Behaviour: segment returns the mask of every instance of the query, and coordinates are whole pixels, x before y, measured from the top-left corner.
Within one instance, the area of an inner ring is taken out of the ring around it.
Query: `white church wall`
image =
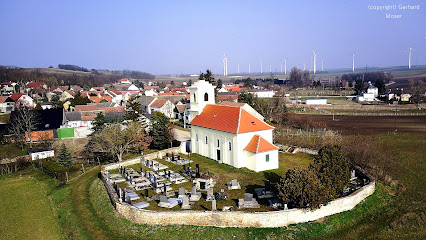
[[[256,165],[255,169],[250,169],[258,172],[266,170],[277,169],[279,168],[279,162],[278,149],[274,150],[263,152],[256,154]],[[268,163],[266,160],[268,154],[269,155],[269,159]]]

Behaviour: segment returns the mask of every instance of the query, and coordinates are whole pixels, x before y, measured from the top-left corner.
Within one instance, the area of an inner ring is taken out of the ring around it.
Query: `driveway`
[[[190,139],[190,132],[181,130],[174,128],[172,130],[175,136],[176,140],[183,142],[184,141],[189,141]]]

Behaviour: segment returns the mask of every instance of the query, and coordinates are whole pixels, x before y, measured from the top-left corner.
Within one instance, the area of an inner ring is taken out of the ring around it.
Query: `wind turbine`
[[[411,54],[413,49],[409,46],[408,50],[409,56],[409,61],[408,66],[410,70],[411,68]]]
[[[281,70],[281,74],[283,71],[282,64],[280,64]]]
[[[224,54],[224,58],[222,59],[223,65],[223,73],[224,71],[223,75],[224,74],[223,76],[227,76],[227,59],[226,54]]]
[[[260,61],[260,65],[261,69],[260,67],[260,72],[262,75],[263,71],[263,65],[261,60],[258,61]]]
[[[249,75],[251,73],[250,64],[249,62],[248,71]]]
[[[272,73],[271,64],[270,66],[270,73]]]
[[[238,75],[240,72],[240,67],[238,63]]]
[[[316,55],[318,50],[316,51],[311,51],[313,52],[313,56],[314,64],[313,66],[314,68],[313,72],[315,75],[316,71]]]
[[[355,55],[353,52],[353,62],[352,66],[353,65],[352,67],[353,73],[355,69],[354,65],[355,61]]]
[[[284,58],[285,68],[284,67],[285,71],[285,75],[287,71],[287,67],[286,60],[288,59]]]

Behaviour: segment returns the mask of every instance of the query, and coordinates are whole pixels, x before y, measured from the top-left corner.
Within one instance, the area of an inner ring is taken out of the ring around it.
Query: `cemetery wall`
[[[167,154],[165,153],[169,153],[173,152],[177,154],[181,152],[181,147],[173,147],[175,148],[171,148],[162,150],[149,154],[145,155],[128,160],[116,163],[114,163],[102,166],[102,171],[117,169],[121,166],[125,167],[126,166],[140,163],[141,162],[141,158],[142,156],[144,160],[151,160],[159,158],[161,158]]]

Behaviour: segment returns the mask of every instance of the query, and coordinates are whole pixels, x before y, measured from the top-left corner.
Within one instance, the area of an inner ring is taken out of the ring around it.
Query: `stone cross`
[[[216,200],[212,200],[212,211],[216,211],[217,209]]]

